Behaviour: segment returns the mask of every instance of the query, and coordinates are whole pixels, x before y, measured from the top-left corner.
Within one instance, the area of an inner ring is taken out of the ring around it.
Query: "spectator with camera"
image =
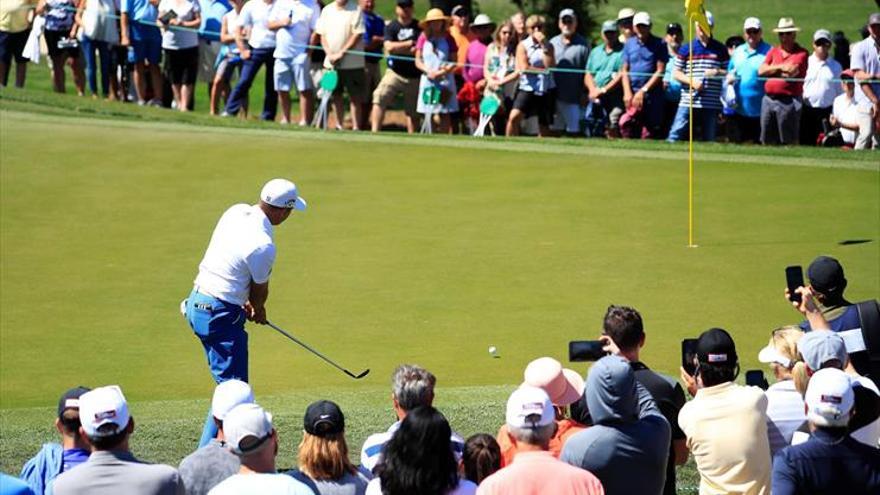
[[[75,0],[40,0],[36,8],[36,14],[44,16],[46,20],[43,34],[50,59],[52,60],[52,83],[54,92],[65,93],[65,77],[64,68],[68,64],[72,73],[77,94],[83,97],[85,89],[85,79],[79,44],[77,40],[77,25],[75,21],[75,16],[77,4]]]
[[[801,493],[832,493],[867,494],[880,492],[880,452],[856,441],[848,435],[848,427],[856,401],[850,376],[838,369],[831,368],[818,371],[813,375],[806,391],[807,417],[812,435],[805,443],[784,448],[774,459],[772,481],[774,495],[785,495]]]
[[[679,424],[687,437],[687,445],[694,457],[699,474],[701,492],[719,492],[761,495],[770,493],[770,452],[767,431],[767,398],[760,388],[737,385],[735,380],[739,372],[738,354],[732,337],[724,329],[714,328],[702,333],[697,341],[695,362],[697,371],[693,377],[682,368],[681,378],[694,398],[683,407],[679,414]]]
[[[822,255],[812,261],[807,270],[807,277],[809,281],[809,287],[817,308],[832,331],[839,332],[861,328],[857,307],[845,299],[844,294],[847,284],[843,268],[839,261],[832,257]],[[811,330],[810,320],[806,319],[800,325],[801,329],[805,331]]]
[[[539,136],[546,136],[553,116],[553,107],[551,91],[554,87],[553,75],[547,70],[555,66],[555,57],[553,45],[549,41],[544,31],[546,19],[539,15],[532,15],[526,19],[526,31],[529,35],[516,46],[516,71],[521,75],[512,110],[509,116],[506,129],[506,136],[519,136],[521,119],[537,115],[539,123]]]
[[[199,38],[195,30],[201,23],[200,3],[196,0],[161,0],[158,7],[160,24],[163,28],[162,45],[165,54],[166,70],[166,77],[170,80],[177,111],[185,112],[189,110],[188,106],[193,96],[194,87],[198,76],[199,60]]]
[[[637,380],[633,368],[627,360],[620,356],[613,355],[600,358],[589,370],[586,382],[585,398],[594,425],[573,436],[565,443],[561,456],[563,461],[582,468],[594,474],[601,482],[605,492],[613,494],[663,494],[670,446],[670,426],[646,388]]]
[[[506,425],[510,435],[516,440],[518,453],[513,462],[485,479],[476,492],[481,495],[539,495],[545,493],[551,493],[555,495],[600,495],[604,493],[601,482],[591,473],[561,461],[549,451],[550,439],[555,436],[556,424],[556,412],[550,397],[544,389],[527,385],[523,385],[512,393],[507,402],[506,415]]]
[[[678,425],[679,412],[686,402],[683,389],[673,378],[649,369],[640,359],[640,352],[646,341],[642,317],[638,311],[630,307],[613,305],[608,307],[603,322],[603,334],[600,338],[606,345],[604,350],[614,355],[618,355],[629,362],[636,379],[650,394],[660,411],[669,423],[671,430],[670,443],[668,447],[669,454],[666,466],[666,475],[663,493],[667,495],[674,495],[676,491],[676,477],[675,466],[685,464],[689,455],[684,433]]]
[[[62,473],[69,471],[88,460],[90,453],[90,446],[80,431],[80,425],[79,398],[90,389],[80,386],[66,391],[59,400],[55,427],[61,436],[61,443],[47,443],[43,445],[39,453],[26,462],[21,472],[20,477],[36,495],[42,495],[47,492],[50,483]]]

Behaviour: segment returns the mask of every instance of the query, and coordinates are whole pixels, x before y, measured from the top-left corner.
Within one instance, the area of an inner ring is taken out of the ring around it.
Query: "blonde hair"
[[[789,359],[791,363],[788,368],[783,367],[777,363],[773,363],[774,370],[778,369],[785,370],[779,372],[778,375],[789,375],[794,383],[795,387],[802,396],[805,394],[807,385],[809,381],[809,375],[806,364],[797,347],[798,341],[803,337],[804,333],[798,326],[789,325],[775,329],[772,333],[769,344],[775,348],[781,355]]]
[[[525,25],[527,29],[532,28],[539,25],[543,27],[546,22],[546,18],[544,16],[540,15],[533,14],[526,19]]]
[[[321,437],[304,432],[303,438],[299,446],[298,459],[298,466],[299,470],[314,480],[336,480],[341,478],[347,473],[356,474],[356,469],[349,459],[347,443],[343,432],[325,435]]]

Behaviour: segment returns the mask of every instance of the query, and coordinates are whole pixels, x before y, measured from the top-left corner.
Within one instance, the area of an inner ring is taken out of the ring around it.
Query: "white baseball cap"
[[[234,407],[225,417],[223,426],[225,439],[233,453],[240,455],[248,455],[261,449],[273,432],[272,415],[255,403],[245,403]]]
[[[506,417],[506,422],[508,426],[516,428],[539,428],[553,423],[555,419],[555,411],[549,395],[541,388],[523,385],[512,393],[507,402]]]
[[[848,424],[854,403],[854,394],[850,377],[843,371],[835,368],[821,369],[813,374],[810,379],[805,396],[805,402],[808,408],[807,419],[812,423],[818,426],[831,427],[843,427]]]
[[[745,19],[743,26],[743,30],[753,29],[762,30],[762,25],[760,19],[753,17],[749,17]]]
[[[633,25],[646,25],[650,26],[652,24],[650,15],[646,12],[642,11],[635,14],[633,18]]]
[[[240,380],[232,379],[223,382],[217,385],[214,392],[212,402],[212,415],[219,420],[223,421],[230,411],[237,406],[241,404],[254,403],[254,397],[252,389],[249,384]]]
[[[576,16],[574,10],[570,8],[566,8],[564,9],[563,9],[559,12],[558,19],[561,20],[565,17],[569,17],[576,18]]]
[[[829,30],[824,29],[820,29],[814,32],[813,41],[816,42],[823,39],[829,41],[827,42],[832,42],[832,35]]]
[[[773,339],[771,337],[770,343],[759,352],[758,359],[761,363],[769,364],[770,363],[775,363],[779,364],[785,368],[789,369],[792,364],[791,360],[780,353],[773,343]]]
[[[262,189],[260,196],[261,200],[269,205],[281,208],[295,209],[301,211],[305,210],[307,206],[306,200],[298,196],[297,188],[294,183],[286,179],[276,178],[266,183]]]
[[[129,425],[130,417],[126,400],[119,385],[112,385],[94,389],[81,395],[79,399],[80,420],[87,437],[91,438],[112,436],[121,432]],[[107,425],[112,425],[112,428],[103,428]]]
[[[617,18],[618,21],[634,17],[635,13],[634,9],[630,8],[623,8],[619,10]]]
[[[714,27],[714,15],[709,11],[705,11],[705,15],[708,23],[710,27]]]

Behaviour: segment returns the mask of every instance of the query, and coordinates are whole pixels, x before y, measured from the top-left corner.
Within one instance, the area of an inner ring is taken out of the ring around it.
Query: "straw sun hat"
[[[428,23],[434,21],[443,21],[448,23],[449,19],[443,12],[440,8],[431,8],[427,13],[424,19],[420,23],[420,27],[424,30]]]

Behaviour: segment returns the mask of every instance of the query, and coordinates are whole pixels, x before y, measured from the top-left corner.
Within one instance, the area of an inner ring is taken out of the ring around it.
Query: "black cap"
[[[826,256],[819,256],[809,265],[807,274],[811,285],[818,291],[824,294],[841,292],[846,287],[846,281],[843,268],[838,261],[834,258]]]
[[[338,405],[330,401],[323,400],[315,402],[308,406],[304,419],[304,428],[307,433],[321,437],[332,434],[337,434],[344,431],[344,416]]]
[[[90,391],[90,388],[79,386],[66,391],[59,400],[58,409],[58,417],[60,418],[67,409],[79,409],[79,397],[85,393]]]
[[[675,33],[682,34],[683,32],[682,26],[678,23],[669,23],[666,28],[666,32],[667,34],[671,34]]]
[[[413,7],[414,3],[413,0],[397,0],[396,5],[405,8]]]
[[[737,355],[734,342],[732,338],[727,331],[719,328],[713,328],[702,333],[698,339],[696,347],[698,362],[706,364],[725,366],[734,366],[737,362]]]

